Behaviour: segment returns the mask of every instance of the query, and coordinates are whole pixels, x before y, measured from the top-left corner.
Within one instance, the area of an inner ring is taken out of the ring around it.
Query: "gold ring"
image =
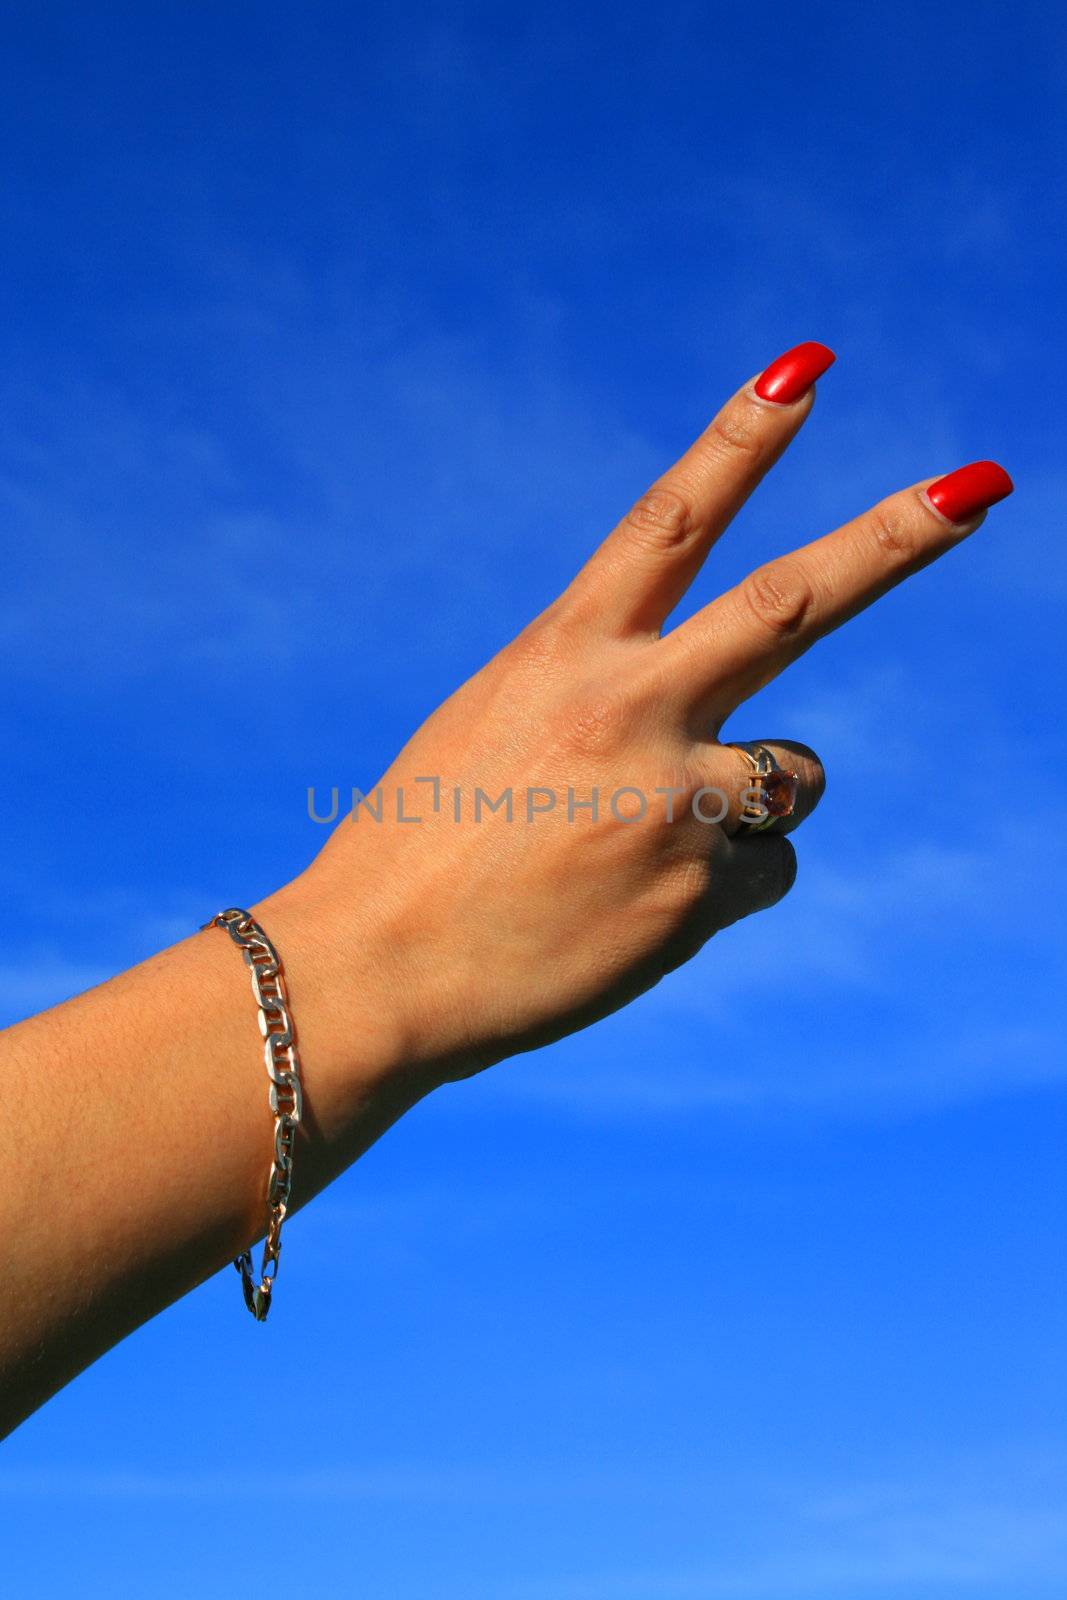
[[[743,802],[738,825],[752,832],[764,830],[777,820],[791,815],[794,811],[799,789],[798,773],[781,768],[772,752],[766,746],[756,743],[733,743],[729,747],[737,750],[746,758],[753,773],[753,783],[743,791]]]

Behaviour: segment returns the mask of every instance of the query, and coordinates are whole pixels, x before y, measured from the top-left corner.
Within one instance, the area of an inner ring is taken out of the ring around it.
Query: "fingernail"
[[[819,342],[804,342],[784,353],[768,366],[755,383],[755,393],[763,399],[780,404],[790,404],[802,397],[816,380],[826,372],[836,359],[835,353]]]
[[[955,523],[964,523],[1012,493],[1014,486],[1009,474],[994,461],[978,461],[964,466],[941,478],[927,488],[925,497],[948,520]]]

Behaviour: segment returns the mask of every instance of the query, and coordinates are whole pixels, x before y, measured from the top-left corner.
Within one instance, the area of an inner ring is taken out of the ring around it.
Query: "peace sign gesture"
[[[641,496],[553,604],[433,714],[299,882],[350,947],[357,929],[363,965],[368,954],[404,1051],[442,1077],[463,1076],[504,1055],[545,1042],[622,1004],[696,951],[718,929],[781,898],[795,877],[795,854],[786,837],[817,805],[825,779],[815,752],[794,741],[768,738],[739,746],[716,741],[725,718],[813,643],[977,529],[989,506],[1013,490],[1005,470],[985,460],[902,489],[829,534],[762,567],[665,636],[662,627],[729,523],[805,422],[833,352],[809,342],[787,352],[732,397],[686,453]]]
[[[111,981],[0,1036],[1,1069],[21,1108],[19,1137],[4,1168],[10,1315],[0,1351],[0,1434],[85,1364],[230,1256],[240,1265],[246,1303],[259,1319],[269,1308],[286,1212],[310,1198],[427,1091],[599,1018],[653,984],[729,923],[780,900],[796,874],[790,833],[816,806],[825,780],[817,756],[803,744],[775,738],[725,746],[716,737],[726,716],[817,639],[971,532],[1012,483],[987,461],[898,492],[838,530],[761,568],[669,633],[661,628],[726,525],[804,422],[832,353],[813,343],[797,347],[736,393],[687,453],[642,496],[554,603],[426,720],[378,784],[341,821],[308,869],[249,911],[234,906],[216,917],[252,968],[258,1028],[244,972],[212,925]],[[264,1207],[267,1124],[261,1075],[266,1060],[274,1132]],[[267,1216],[260,1283],[247,1245]]]

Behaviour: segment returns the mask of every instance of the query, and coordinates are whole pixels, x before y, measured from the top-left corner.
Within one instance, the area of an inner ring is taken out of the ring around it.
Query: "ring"
[[[754,743],[733,743],[729,747],[738,750],[748,761],[754,775],[754,782],[743,792],[748,797],[758,792],[759,799],[746,798],[739,817],[739,826],[753,832],[765,829],[778,819],[790,816],[795,808],[799,787],[799,777],[797,773],[783,769],[766,746]]]

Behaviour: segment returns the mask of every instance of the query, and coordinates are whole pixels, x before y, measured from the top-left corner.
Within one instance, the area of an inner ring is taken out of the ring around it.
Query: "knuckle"
[[[617,692],[606,690],[601,693],[591,693],[569,701],[559,718],[558,731],[559,741],[569,752],[584,756],[612,756],[622,748],[629,735],[630,707],[626,698]]]
[[[708,428],[708,435],[714,445],[722,454],[755,460],[762,452],[764,440],[762,430],[748,408],[743,409],[736,405],[726,408],[713,419]]]
[[[907,563],[915,559],[919,552],[919,541],[912,521],[903,507],[889,502],[873,508],[867,515],[868,526],[872,536],[884,557],[894,565]]]
[[[689,500],[674,488],[654,487],[642,495],[627,514],[626,526],[642,545],[658,550],[685,543],[694,530],[693,508]]]
[[[549,667],[555,660],[558,650],[558,641],[556,629],[550,625],[542,625],[536,623],[527,625],[500,653],[501,658],[507,666],[539,673]]]
[[[566,591],[517,633],[499,653],[499,659],[509,667],[528,669],[536,673],[551,673],[564,660],[573,655],[575,648],[585,636],[585,620]]]
[[[787,637],[797,633],[811,614],[815,601],[813,587],[807,574],[796,560],[778,560],[756,570],[742,583],[742,594],[750,609],[760,623],[772,634]]]

